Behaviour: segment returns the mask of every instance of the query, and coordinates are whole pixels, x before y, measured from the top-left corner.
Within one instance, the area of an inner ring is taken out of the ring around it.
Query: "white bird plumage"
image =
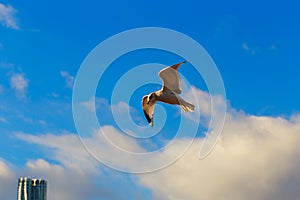
[[[182,92],[179,74],[178,73],[178,69],[182,64],[187,62],[188,61],[185,61],[181,62],[165,68],[161,70],[158,74],[161,79],[162,79],[163,83],[163,85],[161,89],[157,91],[151,93],[143,97],[142,102],[142,107],[146,118],[150,125],[153,126],[153,119],[155,103],[159,101],[170,104],[179,105],[180,105],[182,109],[186,112],[187,111],[193,112],[195,107],[194,105],[185,101],[179,96],[178,95]]]

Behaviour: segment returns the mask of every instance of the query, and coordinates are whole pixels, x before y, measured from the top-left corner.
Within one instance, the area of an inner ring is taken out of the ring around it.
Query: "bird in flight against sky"
[[[158,74],[159,76],[162,80],[163,81],[163,85],[161,89],[157,91],[151,93],[143,97],[142,102],[142,107],[146,118],[150,125],[153,126],[153,119],[155,104],[158,100],[159,101],[170,104],[176,105],[180,105],[182,109],[186,112],[187,111],[193,112],[195,107],[194,105],[182,99],[179,95],[182,91],[181,87],[180,78],[178,72],[178,68],[183,64],[187,62],[188,61],[184,61],[182,62],[181,62],[165,68],[161,70]]]

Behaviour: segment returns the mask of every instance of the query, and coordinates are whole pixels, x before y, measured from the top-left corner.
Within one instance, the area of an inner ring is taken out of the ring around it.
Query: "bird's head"
[[[148,96],[148,100],[147,104],[148,104],[153,101],[155,101],[155,97],[156,97],[154,92],[150,93]]]

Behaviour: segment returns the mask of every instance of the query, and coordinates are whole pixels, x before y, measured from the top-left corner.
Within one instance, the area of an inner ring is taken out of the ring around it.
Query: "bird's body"
[[[178,99],[179,96],[177,96],[170,90],[168,91],[160,90],[155,92],[155,96],[157,100],[158,101],[159,101],[170,104],[180,105],[180,103]]]
[[[180,105],[182,109],[186,112],[187,111],[194,111],[194,105],[183,100],[179,95],[181,93],[181,89],[180,78],[177,70],[180,65],[187,62],[188,61],[184,61],[171,66],[165,68],[161,70],[158,74],[163,81],[163,86],[160,90],[153,92],[148,95],[144,96],[142,100],[142,107],[146,118],[152,127],[153,125],[153,116],[155,104],[158,101],[163,102],[168,104],[179,105]]]

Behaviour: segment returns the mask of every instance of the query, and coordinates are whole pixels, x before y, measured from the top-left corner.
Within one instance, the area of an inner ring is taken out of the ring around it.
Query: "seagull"
[[[188,62],[189,61],[185,61],[181,62],[165,68],[161,70],[158,74],[161,79],[162,79],[163,83],[163,85],[161,89],[144,96],[142,99],[142,108],[144,112],[144,114],[150,126],[153,126],[153,120],[155,104],[158,101],[170,104],[176,105],[180,105],[182,109],[186,112],[188,111],[193,112],[195,107],[193,104],[189,103],[184,100],[179,96],[178,95],[182,92],[179,74],[178,73],[178,68],[183,64]]]

